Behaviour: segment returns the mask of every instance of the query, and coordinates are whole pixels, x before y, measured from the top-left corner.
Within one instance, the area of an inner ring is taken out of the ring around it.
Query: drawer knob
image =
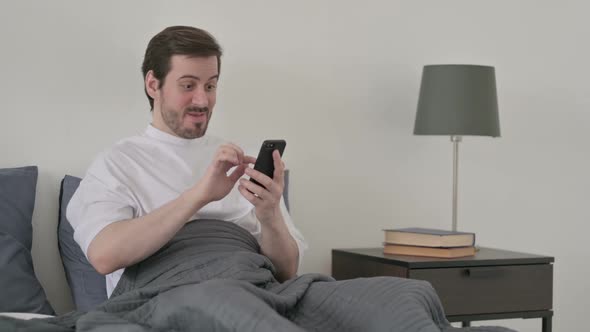
[[[496,277],[500,275],[501,275],[501,270],[497,268],[469,268],[465,270],[465,273],[467,277],[478,278],[483,278]]]

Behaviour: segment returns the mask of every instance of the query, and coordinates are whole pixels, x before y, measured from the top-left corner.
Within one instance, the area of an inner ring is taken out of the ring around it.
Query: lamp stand
[[[453,144],[453,190],[452,213],[452,230],[457,232],[457,217],[458,195],[458,164],[459,144],[462,140],[462,136],[452,135],[451,137],[451,141]]]

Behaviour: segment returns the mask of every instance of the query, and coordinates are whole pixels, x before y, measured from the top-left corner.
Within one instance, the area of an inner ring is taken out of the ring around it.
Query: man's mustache
[[[198,107],[190,107],[185,110],[185,113],[208,113],[209,110],[208,107],[202,107],[204,108]]]

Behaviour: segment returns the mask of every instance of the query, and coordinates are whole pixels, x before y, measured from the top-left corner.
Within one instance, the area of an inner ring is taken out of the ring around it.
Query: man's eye
[[[181,85],[185,90],[189,90],[193,88],[193,84],[183,84]]]
[[[210,84],[211,85],[207,85],[207,87],[206,87],[208,91],[212,91],[216,89],[216,85]]]

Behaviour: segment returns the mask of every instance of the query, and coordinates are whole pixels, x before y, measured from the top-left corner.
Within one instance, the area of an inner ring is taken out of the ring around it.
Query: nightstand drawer
[[[436,290],[442,302],[446,315],[457,315],[493,313],[504,313],[513,311],[546,310],[552,308],[552,288],[553,282],[552,277],[553,273],[552,264],[534,264],[532,265],[514,265],[475,267],[410,269],[409,278],[429,281]]]

